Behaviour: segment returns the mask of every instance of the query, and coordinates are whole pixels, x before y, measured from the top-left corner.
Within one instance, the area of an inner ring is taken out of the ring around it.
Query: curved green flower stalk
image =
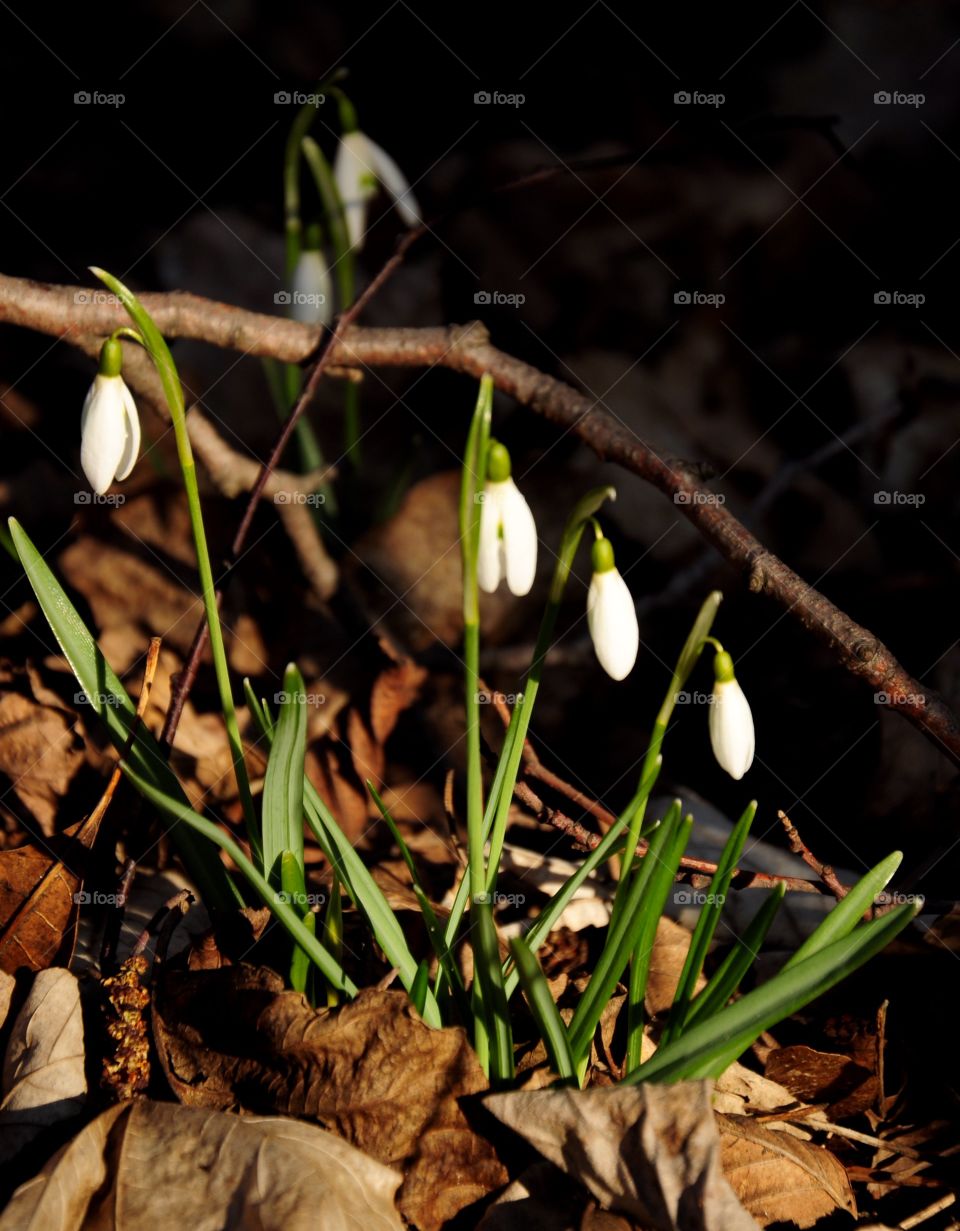
[[[217,602],[215,586],[204,526],[194,459],[186,424],[184,396],[177,369],[166,342],[150,316],[134,294],[119,280],[97,266],[90,270],[118,297],[137,328],[147,351],[158,373],[170,413],[187,498],[215,672],[239,794],[245,818],[248,840],[257,860],[261,860],[261,843],[237,720]]]

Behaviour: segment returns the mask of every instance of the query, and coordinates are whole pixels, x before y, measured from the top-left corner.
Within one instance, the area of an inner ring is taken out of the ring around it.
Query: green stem
[[[194,459],[186,423],[183,391],[175,364],[165,341],[149,315],[132,292],[116,278],[99,268],[91,266],[91,271],[118,297],[142,335],[144,344],[157,370],[171,415],[177,451],[187,497],[216,678],[240,798],[246,823],[248,840],[256,860],[262,860],[260,836],[243,753],[217,602],[216,591],[204,526]]]
[[[334,272],[337,282],[340,313],[344,311],[353,303],[356,292],[356,267],[355,256],[349,242],[344,209],[330,165],[317,143],[304,133],[301,142],[303,156],[312,174],[323,205],[325,218],[334,250]],[[344,447],[346,455],[355,463],[359,462],[360,419],[359,412],[359,389],[353,382],[348,380],[344,395]]]
[[[713,591],[704,602],[680,653],[655,722],[640,774],[641,783],[661,755],[662,745],[679,693],[684,687],[705,645],[722,596],[719,591]],[[628,994],[627,1030],[629,1042],[627,1060],[628,1071],[640,1063],[643,1017],[643,1002],[649,965],[638,948],[631,961]],[[626,853],[611,915],[611,927],[627,899],[627,892],[637,859],[636,851],[641,835],[648,796],[641,798],[629,825]]]
[[[703,649],[722,597],[720,591],[712,591],[704,602],[680,653],[655,722],[639,776],[641,783],[645,780],[652,766],[661,754],[663,741],[677,700],[677,694],[682,691]],[[628,880],[636,860],[636,849],[640,839],[648,796],[644,797],[634,812],[628,832],[627,843],[628,856],[622,871],[613,909],[615,914],[622,902]]]
[[[504,748],[507,762],[496,804],[491,842],[490,863],[487,888],[491,894],[495,891],[499,860],[520,763],[547,655],[550,650],[564,592],[584,530],[605,500],[615,498],[615,490],[609,486],[590,490],[575,506],[566,523],[556,564],[547,603],[543,614],[531,665],[523,685],[515,736]]]

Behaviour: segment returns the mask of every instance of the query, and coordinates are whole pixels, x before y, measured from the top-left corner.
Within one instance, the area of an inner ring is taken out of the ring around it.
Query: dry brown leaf
[[[831,1120],[838,1120],[876,1107],[880,1092],[879,1076],[876,1071],[859,1064],[849,1055],[821,1051],[802,1045],[777,1048],[768,1055],[765,1065],[765,1074],[792,1092],[796,1098],[808,1103],[828,1104],[825,1115]]]
[[[733,1062],[716,1081],[713,1104],[715,1110],[732,1114],[741,1114],[776,1111],[789,1106],[796,1101],[792,1093],[769,1078],[757,1073],[738,1062]]]
[[[0,968],[12,973],[19,969],[42,970],[60,960],[68,960],[72,949],[79,906],[77,896],[81,886],[88,848],[96,835],[96,829],[83,822],[50,839],[44,847],[29,845],[0,853]]]
[[[78,983],[74,975],[63,969],[56,968],[38,972],[24,1003],[13,1024],[3,1064],[0,1110],[0,1161],[9,1160],[46,1128],[77,1113],[85,1102],[84,1036]]]
[[[406,1173],[398,1204],[406,1218],[425,1231],[434,1231],[460,1210],[504,1183],[507,1177],[490,1144],[472,1130],[457,1100],[486,1089],[485,1077],[462,1029],[431,1030],[417,1017],[405,993],[366,991],[339,1011],[313,1010],[299,993],[284,991],[281,980],[270,971],[238,966],[215,971],[168,975],[154,1005],[154,1033],[161,1062],[176,1096],[189,1105],[260,1112],[281,1112],[315,1119],[381,1162],[398,1167]]]
[[[756,1123],[747,1117],[718,1115],[724,1172],[741,1202],[763,1227],[779,1221],[792,1221],[802,1228],[811,1227],[822,1217],[839,1209],[856,1216],[857,1210],[853,1191],[843,1166],[826,1148],[796,1138],[792,1134]]]
[[[14,689],[25,683],[5,669],[0,677],[0,773],[9,779],[14,794],[45,835],[53,834],[60,801],[84,761],[79,719],[62,705],[48,689],[45,693],[51,700],[41,700]]]
[[[583,1189],[556,1167],[545,1161],[538,1161],[529,1167],[501,1193],[485,1213],[476,1231],[581,1231],[587,1195]]]
[[[188,1227],[193,1231],[314,1231],[319,1224],[327,1231],[403,1231],[392,1199],[401,1177],[330,1133],[309,1124],[278,1118],[243,1118],[169,1104],[140,1102],[111,1109],[92,1122],[33,1179],[18,1189],[0,1220],[0,1231],[74,1231],[95,1227],[100,1231],[141,1231],[145,1228]]]
[[[666,917],[661,917],[658,923],[653,948],[645,998],[645,1004],[648,1012],[653,1015],[666,1011],[671,1007],[690,944],[691,934],[686,928]],[[706,984],[702,974],[696,983],[698,991]]]
[[[69,588],[83,595],[90,606],[94,623],[101,634],[113,633],[110,643],[112,653],[127,649],[111,662],[121,675],[141,652],[147,636],[162,636],[165,644],[185,657],[190,647],[198,617],[191,584],[180,584],[173,572],[147,558],[150,549],[128,550],[88,534],[80,534],[59,557],[59,571]],[[247,618],[230,618],[224,631],[228,660],[237,674],[256,674],[270,656],[253,623]],[[183,569],[185,578],[192,579],[193,567]]]
[[[369,532],[356,544],[353,556],[361,565],[348,565],[348,577],[366,602],[371,624],[386,625],[413,652],[423,651],[439,641],[453,647],[462,637],[462,599],[457,516],[460,482],[459,472],[450,471],[430,476],[411,486],[394,516]],[[514,622],[519,604],[504,586],[496,594],[481,596],[481,616],[486,638],[491,641],[502,640],[505,627]]]
[[[604,1208],[618,1212],[655,1231],[756,1231],[756,1224],[739,1203],[721,1171],[719,1137],[710,1104],[710,1085],[704,1081],[667,1086],[651,1085],[584,1090],[550,1090],[489,1095],[483,1102],[492,1112],[565,1173],[580,1182]]]
[[[16,980],[8,973],[0,970],[0,1031],[4,1027],[11,1005],[16,987]]]

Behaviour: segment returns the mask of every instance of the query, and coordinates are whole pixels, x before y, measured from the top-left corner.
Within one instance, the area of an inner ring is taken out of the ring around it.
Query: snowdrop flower
[[[488,453],[487,479],[482,498],[478,561],[478,581],[481,589],[490,593],[495,591],[505,575],[509,589],[515,596],[525,596],[531,589],[535,578],[538,542],[535,523],[530,508],[511,477],[511,465],[509,451],[497,441],[490,441]]]
[[[365,235],[367,204],[376,193],[378,182],[385,189],[392,199],[404,223],[409,227],[418,225],[422,221],[419,209],[406,178],[392,158],[379,146],[358,129],[343,133],[335,157],[334,176],[338,193],[343,204],[349,241],[352,248],[358,251],[362,248]]]
[[[634,601],[624,580],[615,566],[613,547],[609,540],[601,536],[593,543],[592,554],[593,574],[587,597],[587,613],[589,630],[599,662],[606,672],[616,681],[623,680],[631,671],[636,661],[639,645],[639,631]]]
[[[92,489],[99,495],[103,495],[115,480],[123,480],[130,474],[136,462],[140,446],[140,423],[134,400],[121,375],[122,363],[122,348],[118,339],[112,336],[102,346],[98,373],[84,401],[81,422],[81,465]]]
[[[311,325],[329,325],[333,315],[333,296],[330,270],[323,255],[319,228],[311,227],[306,232],[304,244],[293,271],[291,282],[290,318],[300,323]]]
[[[714,658],[715,681],[709,718],[709,730],[714,756],[721,767],[736,780],[740,780],[750,767],[754,759],[755,741],[754,722],[749,704],[735,676],[733,661],[729,653],[719,649]]]

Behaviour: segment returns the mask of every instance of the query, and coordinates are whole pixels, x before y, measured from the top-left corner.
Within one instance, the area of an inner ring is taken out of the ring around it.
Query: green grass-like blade
[[[125,774],[148,800],[173,819],[186,825],[218,846],[229,855],[261,899],[296,943],[304,950],[318,967],[325,978],[341,991],[352,997],[357,994],[357,987],[341,967],[304,925],[297,910],[284,900],[284,896],[269,883],[236,842],[216,825],[193,811],[190,807],[167,795],[131,768],[124,766]]]
[[[796,1012],[844,979],[888,944],[916,915],[920,905],[908,902],[884,916],[861,926],[789,969],[783,970],[774,978],[708,1019],[690,1027],[682,1036],[663,1048],[624,1079],[627,1084],[649,1080],[668,1082],[718,1076],[766,1030]]]
[[[123,760],[153,787],[187,807],[188,801],[155,736],[142,724],[136,724],[136,708],[67,595],[20,524],[12,517],[9,523],[11,535],[28,580],[49,625],[89,703],[101,719],[117,752],[124,753],[133,729],[137,733]],[[193,831],[176,826],[171,833],[189,873],[208,907],[227,909],[243,904],[242,896],[225,871],[215,847]]]
[[[699,994],[694,997],[678,1034],[700,1019],[709,1017],[723,1008],[737,990],[742,980],[759,955],[761,948],[785,895],[785,886],[781,882],[768,895],[745,930],[743,936],[739,937]]]
[[[622,841],[622,835],[632,816],[639,799],[648,796],[652,790],[662,764],[662,758],[658,756],[653,763],[640,789],[626,809],[611,827],[596,848],[588,854],[578,868],[549,901],[523,940],[534,953],[542,944],[579,888],[596,868],[617,853]],[[515,968],[508,971],[505,984],[506,996],[510,998],[518,985],[519,977]]]
[[[476,982],[481,991],[480,1003],[483,1014],[490,1051],[490,1075],[495,1082],[502,1083],[511,1080],[514,1075],[513,1037],[507,1002],[504,990],[503,975],[499,947],[491,902],[473,900],[471,907],[471,917],[473,921],[472,940]]]
[[[263,789],[262,808],[262,833],[264,872],[272,883],[279,883],[279,862],[284,852],[290,852],[297,860],[302,873],[304,844],[303,822],[304,762],[306,747],[306,706],[305,687],[301,673],[295,664],[290,663],[285,670],[278,717],[269,754]]]
[[[693,994],[718,923],[729,888],[757,809],[756,801],[751,801],[732,830],[722,852],[708,890],[706,902],[702,908],[693,933],[676,991],[673,1005],[661,1041],[662,1046],[679,1032],[686,1020]]]
[[[446,942],[443,928],[438,919],[419,877],[411,852],[392,816],[374,785],[368,780],[366,785],[372,797],[391,833],[411,876],[413,887],[423,916],[425,928],[442,972],[452,990],[462,997],[464,990],[460,971]],[[467,1001],[463,997],[462,1006],[465,1010]]]
[[[571,1052],[578,1063],[586,1055],[601,1015],[627,965],[643,926],[647,907],[646,893],[656,870],[661,867],[680,823],[680,801],[674,801],[662,823],[652,835],[649,847],[637,869],[618,921],[609,928],[603,949],[586,990],[576,1010],[569,1029]]]
[[[865,912],[872,906],[876,897],[887,885],[902,861],[902,852],[894,851],[866,873],[836,905],[817,928],[788,960],[785,969],[793,966],[817,953],[830,944],[846,935],[857,926]]]
[[[626,1066],[628,1072],[641,1063],[645,995],[658,925],[692,829],[693,817],[688,815],[677,827],[660,863],[655,868],[642,907],[643,922],[632,950],[629,984],[629,997],[634,1010],[629,1015]]]
[[[554,1069],[561,1078],[571,1082],[576,1082],[576,1068],[569,1044],[566,1028],[536,956],[520,937],[511,941],[511,950],[524,994],[545,1045]]]
[[[304,778],[304,812],[308,826],[316,838],[324,854],[335,870],[350,899],[363,916],[390,964],[397,968],[401,983],[409,994],[416,977],[418,963],[410,949],[399,922],[378,885],[309,779]],[[263,706],[259,714],[255,714],[261,734],[270,743],[274,737],[274,728],[269,712]],[[429,1026],[439,1027],[442,1023],[436,1001],[429,996],[422,1016]]]
[[[287,903],[292,906],[310,934],[316,936],[316,917],[307,905],[305,876],[302,861],[293,851],[283,851],[279,860],[281,890]],[[309,954],[298,945],[295,944],[291,960],[289,976],[291,987],[296,991],[305,992],[308,984],[311,962]]]

